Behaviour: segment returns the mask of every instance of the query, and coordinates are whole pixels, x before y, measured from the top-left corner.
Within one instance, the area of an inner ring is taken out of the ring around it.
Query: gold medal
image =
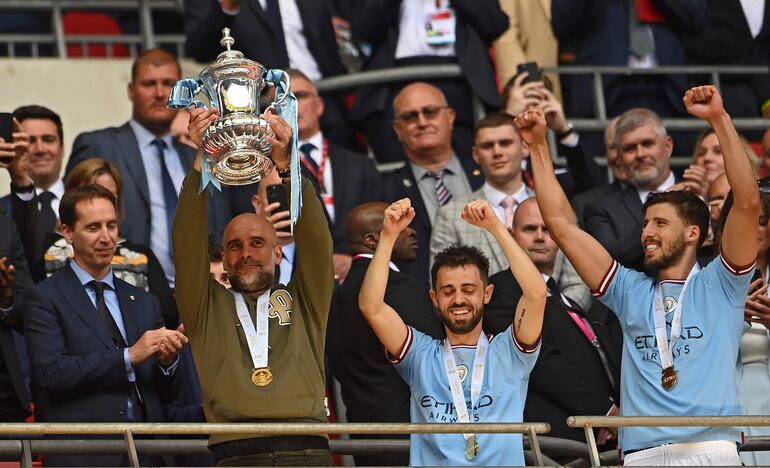
[[[669,390],[674,387],[677,382],[677,374],[673,366],[671,366],[662,370],[662,376],[661,381],[662,385],[665,390]]]
[[[468,461],[472,460],[478,455],[479,447],[475,434],[466,440],[465,456]]]
[[[273,375],[269,367],[263,367],[261,368],[255,368],[252,373],[251,378],[254,385],[261,387],[267,386],[271,383],[273,379]]]

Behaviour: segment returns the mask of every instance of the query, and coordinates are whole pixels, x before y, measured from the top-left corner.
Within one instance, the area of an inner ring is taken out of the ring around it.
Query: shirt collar
[[[154,140],[158,138],[142,125],[132,118],[129,122],[129,124],[135,134],[140,151],[142,151],[151,145]],[[171,148],[173,144],[173,140],[170,131],[163,136],[159,138],[167,144],[167,148]]]
[[[461,174],[463,170],[461,165],[454,152],[453,152],[451,157],[443,169],[449,174]],[[419,165],[415,162],[409,161],[409,165],[411,166],[415,179],[419,182],[425,175],[428,171],[424,167]]]
[[[373,258],[373,254],[365,253],[360,253],[362,254],[357,254],[353,257],[356,258],[366,258],[371,259]],[[392,261],[388,263],[390,268],[391,269],[397,272],[400,272],[400,270]]]
[[[47,191],[53,194],[57,199],[61,199],[63,195],[64,191],[64,185],[63,181],[59,178],[52,186],[47,189],[43,189],[38,187],[35,188],[37,196],[38,194],[39,196],[42,192]]]
[[[501,202],[509,195],[507,194],[492,187],[492,186],[485,182],[482,188],[484,193],[485,198],[489,201],[492,206],[500,206]],[[522,184],[519,190],[512,194],[517,203],[517,205],[522,203],[531,196],[525,184]]]
[[[295,243],[293,242],[282,247],[282,260],[284,260],[291,264],[293,264],[295,248]]]
[[[655,190],[637,189],[638,194],[642,202],[645,203],[647,198],[650,193],[655,192],[664,192],[670,189],[675,183],[675,178],[673,172],[670,172],[666,180],[659,186]]]
[[[304,140],[299,140],[298,146],[302,146],[304,144],[308,143],[312,144],[315,148],[319,150],[323,148],[323,133],[319,131],[309,138]]]
[[[68,263],[76,275],[81,284],[84,285],[88,284],[91,281],[96,281],[95,278],[78,265],[76,261],[73,259]],[[106,276],[100,280],[102,282],[108,285],[110,289],[115,290],[114,283],[114,275],[110,266],[110,268]]]

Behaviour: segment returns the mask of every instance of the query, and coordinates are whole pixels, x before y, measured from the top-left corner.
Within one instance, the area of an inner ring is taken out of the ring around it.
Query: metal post
[[[140,15],[140,27],[142,39],[142,45],[144,50],[148,50],[156,47],[150,6],[148,0],[141,0],[139,13]]]
[[[66,45],[63,27],[62,13],[61,11],[60,0],[55,0],[52,6],[52,19],[51,19],[56,42],[57,57],[61,58],[66,58]]]
[[[589,455],[592,466],[601,466],[601,462],[596,443],[592,426],[586,425],[585,427],[586,439],[589,451]]]
[[[32,455],[31,444],[29,440],[26,439],[21,441],[22,447],[22,456],[20,462],[21,467],[28,468],[32,468],[33,466]]]
[[[599,120],[605,121],[607,117],[606,112],[606,108],[604,92],[603,87],[602,76],[602,72],[595,72],[592,74],[593,78],[594,98],[595,108],[595,114]]]
[[[538,466],[544,466],[542,453],[539,444],[536,432],[531,426],[527,431],[528,436],[530,444],[530,448],[535,458],[536,462]]]
[[[140,466],[137,453],[136,448],[133,437],[131,431],[127,429],[124,433],[129,462],[131,467],[139,468]]]
[[[721,93],[721,81],[719,72],[715,70],[711,73],[713,86],[714,85]]]

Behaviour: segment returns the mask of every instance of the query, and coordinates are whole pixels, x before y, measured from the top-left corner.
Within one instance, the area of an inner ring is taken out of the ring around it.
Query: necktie
[[[55,232],[57,217],[52,208],[52,202],[56,197],[52,192],[44,191],[37,196],[40,204],[40,226],[43,232]]]
[[[630,9],[629,12],[629,51],[638,58],[642,58],[653,53],[655,44],[651,28],[648,23],[643,23],[639,18],[636,0],[628,0]]]
[[[166,214],[169,245],[169,255],[172,251],[171,245],[172,239],[172,235],[173,219],[178,197],[176,190],[167,167],[165,159],[166,149],[166,143],[160,139],[156,139],[152,141],[152,145],[155,146],[161,169],[162,188]]]
[[[110,334],[116,348],[127,348],[128,346],[120,331],[114,318],[106,305],[104,298],[104,290],[107,285],[103,282],[93,280],[86,284],[94,290],[96,297],[96,310]],[[145,419],[143,406],[143,400],[139,391],[136,381],[129,381],[129,397],[131,398],[134,415],[134,419],[141,422]]]
[[[452,200],[452,195],[446,186],[443,180],[446,169],[433,172],[429,171],[425,175],[434,178],[434,186],[436,194],[437,201],[439,206],[443,206]]]
[[[276,38],[275,49],[278,56],[278,63],[272,64],[277,67],[288,67],[290,64],[285,39],[285,35],[283,30],[279,0],[266,0],[266,13]]]
[[[504,208],[505,222],[506,227],[511,228],[514,215],[514,208],[518,203],[512,194],[503,199],[499,204]]]
[[[312,158],[311,154],[313,150],[318,149],[311,143],[303,143],[299,148],[301,155],[301,161],[305,167],[311,174],[316,181],[319,188],[323,189],[324,186],[321,173],[320,172],[320,168],[316,161]]]

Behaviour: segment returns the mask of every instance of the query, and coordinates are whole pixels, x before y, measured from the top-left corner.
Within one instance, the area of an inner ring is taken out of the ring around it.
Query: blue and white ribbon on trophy
[[[302,191],[301,186],[302,182],[300,170],[300,157],[298,147],[297,97],[289,90],[290,82],[286,72],[276,69],[269,69],[266,74],[265,80],[275,85],[275,96],[274,101],[277,114],[289,123],[292,129],[292,137],[290,145],[290,217],[292,235],[302,207]]]

